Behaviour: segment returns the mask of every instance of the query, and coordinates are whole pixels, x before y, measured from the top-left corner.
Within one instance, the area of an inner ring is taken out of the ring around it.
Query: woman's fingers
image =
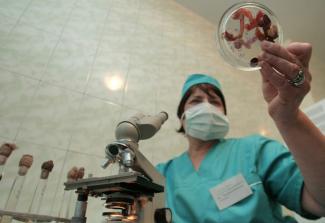
[[[267,81],[275,87],[282,98],[286,98],[289,99],[289,98],[301,100],[306,95],[310,89],[310,85],[309,81],[305,81],[301,86],[297,87],[293,85],[290,81],[276,71],[272,66],[272,65],[264,61],[262,61],[261,63],[260,61],[261,70],[260,70],[263,77],[263,82]]]
[[[296,63],[297,61],[294,55],[291,54],[286,48],[282,47],[278,44],[267,41],[263,41],[261,44],[261,48],[263,51],[276,56],[279,57],[283,58],[283,59],[288,61],[292,63]]]
[[[290,43],[290,44],[287,48],[288,51],[296,56],[301,62],[303,66],[307,67],[309,66],[309,62],[312,54],[312,45],[309,43],[301,43],[293,42],[295,43]]]
[[[309,61],[311,57],[312,49],[311,44],[307,43],[290,43],[286,49],[278,44],[270,42],[264,41],[261,43],[261,47],[264,52],[258,57],[259,61],[265,61],[280,73],[287,79],[292,81],[296,80],[301,76],[299,76],[303,71],[305,81],[311,82],[311,76],[309,70],[308,72]]]
[[[283,88],[288,84],[288,80],[286,79],[277,72],[271,66],[271,65],[266,62],[262,61],[260,64],[261,68],[261,70],[260,70],[263,77],[263,81],[269,81],[270,83],[271,84],[278,89],[282,89]]]
[[[263,42],[261,46],[263,53],[258,57],[261,68],[260,71],[263,78],[263,95],[269,106],[269,112],[272,116],[285,117],[298,109],[303,99],[310,89],[311,75],[308,68],[308,65],[311,53],[311,47],[307,44],[298,44],[300,43],[290,44],[289,48],[284,48],[276,44]]]
[[[291,80],[295,78],[298,73],[302,68],[298,65],[282,58],[266,52],[263,52],[259,58],[259,60],[264,61],[271,65],[273,67],[279,72],[284,75],[289,80]]]
[[[304,72],[305,78],[307,81],[311,81],[311,77],[308,71],[308,66],[312,51],[312,46],[308,43],[292,43],[286,48],[282,47],[278,44],[265,41],[263,41],[261,45],[263,52],[258,58],[262,61],[264,61],[268,63],[279,72],[283,74],[288,80],[293,80],[297,79],[299,72]]]

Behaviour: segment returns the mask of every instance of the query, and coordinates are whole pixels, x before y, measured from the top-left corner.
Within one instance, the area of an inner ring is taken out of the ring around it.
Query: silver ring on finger
[[[303,70],[301,69],[300,69],[294,78],[290,80],[288,80],[291,85],[295,87],[298,87],[304,83],[305,79],[305,75]]]

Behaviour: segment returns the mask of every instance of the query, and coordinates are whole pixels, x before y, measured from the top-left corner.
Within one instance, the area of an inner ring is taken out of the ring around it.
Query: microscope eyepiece
[[[119,151],[119,149],[118,145],[114,144],[111,144],[107,146],[106,149],[110,154],[110,155],[114,156],[118,155]]]
[[[110,164],[115,162],[116,158],[119,153],[119,145],[115,144],[110,144],[106,146],[105,150],[107,161],[106,159],[102,165],[101,164],[102,168],[107,168]]]

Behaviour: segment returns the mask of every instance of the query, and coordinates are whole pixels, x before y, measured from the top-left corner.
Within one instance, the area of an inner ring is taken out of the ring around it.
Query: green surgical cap
[[[210,84],[214,86],[222,92],[221,89],[221,85],[219,82],[219,81],[212,77],[204,74],[191,74],[193,75],[189,75],[184,84],[182,90],[182,98],[183,98],[187,91],[193,86],[199,84]]]

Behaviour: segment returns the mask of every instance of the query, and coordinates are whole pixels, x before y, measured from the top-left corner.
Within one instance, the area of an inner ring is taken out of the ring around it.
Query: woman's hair
[[[217,88],[210,84],[202,83],[203,84],[198,84],[191,87],[184,95],[179,104],[177,111],[177,115],[180,120],[184,112],[185,103],[193,92],[197,89],[199,89],[201,90],[208,95],[212,97],[211,92],[212,91],[221,98],[222,103],[224,108],[225,114],[226,115],[227,113],[225,100],[223,95],[221,91]],[[184,135],[185,131],[182,125],[176,132],[183,133]]]

